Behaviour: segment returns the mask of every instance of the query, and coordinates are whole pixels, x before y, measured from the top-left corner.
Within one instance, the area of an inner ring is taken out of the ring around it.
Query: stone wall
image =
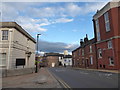
[[[0,73],[2,73],[0,77],[2,76],[3,77],[14,76],[26,74],[34,73],[35,72],[35,68],[24,68],[22,69],[14,69],[8,70],[4,69],[0,70]]]

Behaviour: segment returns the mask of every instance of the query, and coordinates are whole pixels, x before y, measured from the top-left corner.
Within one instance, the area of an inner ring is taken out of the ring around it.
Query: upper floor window
[[[82,56],[84,56],[84,49],[82,49]]]
[[[109,19],[109,15],[107,11],[104,15],[105,24],[106,30],[106,32],[110,31],[110,26]]]
[[[112,41],[108,41],[108,49],[112,48]]]
[[[90,53],[92,53],[92,45],[90,45]]]
[[[102,58],[102,50],[100,49],[98,49],[98,58]]]
[[[8,30],[2,30],[2,40],[8,40]]]
[[[100,39],[100,33],[99,26],[99,22],[98,18],[95,22],[96,26],[96,31],[97,37],[97,41],[100,41],[101,37]]]

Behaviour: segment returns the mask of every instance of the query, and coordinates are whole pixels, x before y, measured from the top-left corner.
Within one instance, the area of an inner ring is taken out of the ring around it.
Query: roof
[[[105,5],[102,9],[98,10],[94,16],[93,17],[95,20],[101,16],[106,12],[112,8],[119,7],[120,7],[120,1],[118,2],[110,2]]]
[[[0,22],[0,28],[14,28],[23,34],[35,43],[36,43],[36,40],[28,33],[19,25],[15,22]]]
[[[63,54],[55,53],[45,53],[45,56],[63,56]]]
[[[64,55],[63,59],[64,58],[72,58],[72,55]]]
[[[95,38],[94,38],[90,40],[89,40],[85,43],[84,41],[82,46],[80,46],[74,50],[71,52],[73,52],[81,48],[83,48],[88,45],[94,44],[95,42]]]

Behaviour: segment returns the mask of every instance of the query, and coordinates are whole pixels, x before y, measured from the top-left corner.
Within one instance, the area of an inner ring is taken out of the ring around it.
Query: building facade
[[[84,38],[84,43],[83,41],[79,42],[81,43],[80,47],[79,47],[72,52],[73,56],[72,54],[73,62],[75,67],[88,68],[106,69],[108,69],[119,70],[120,68],[120,34],[120,1],[118,2],[110,2],[107,4],[93,16],[94,34],[94,39],[90,40],[85,39]],[[88,43],[86,43],[86,40],[88,41]],[[93,53],[90,53],[91,52]]]
[[[34,68],[35,66],[35,46],[36,42],[35,39],[30,36],[30,34],[29,34],[20,26],[15,22],[0,22],[0,68],[9,69],[26,68]]]
[[[59,63],[62,63],[59,65],[64,66],[72,66],[72,55],[68,55],[62,54],[59,56]]]
[[[44,59],[47,63],[47,67],[55,67],[59,66],[59,58],[60,54],[58,53],[45,53],[43,57]]]
[[[93,16],[94,29],[96,42],[97,59],[98,63],[98,68],[101,69],[120,69],[120,47],[119,49],[120,41],[120,2],[110,2],[106,5],[99,11]]]
[[[73,51],[72,52],[73,65],[74,67],[87,68],[97,68],[96,56],[95,45],[95,39],[94,38],[90,40],[89,41],[87,35],[84,39],[84,42],[81,38],[80,45],[80,47],[79,47]]]

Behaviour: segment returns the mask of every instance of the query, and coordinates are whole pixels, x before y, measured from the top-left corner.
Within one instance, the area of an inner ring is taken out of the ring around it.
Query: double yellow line
[[[61,79],[55,75],[55,74],[51,72],[51,73],[48,71],[51,75],[52,73],[52,77],[53,75],[59,83],[63,85],[63,87],[68,89],[71,90],[73,89],[66,83]]]

